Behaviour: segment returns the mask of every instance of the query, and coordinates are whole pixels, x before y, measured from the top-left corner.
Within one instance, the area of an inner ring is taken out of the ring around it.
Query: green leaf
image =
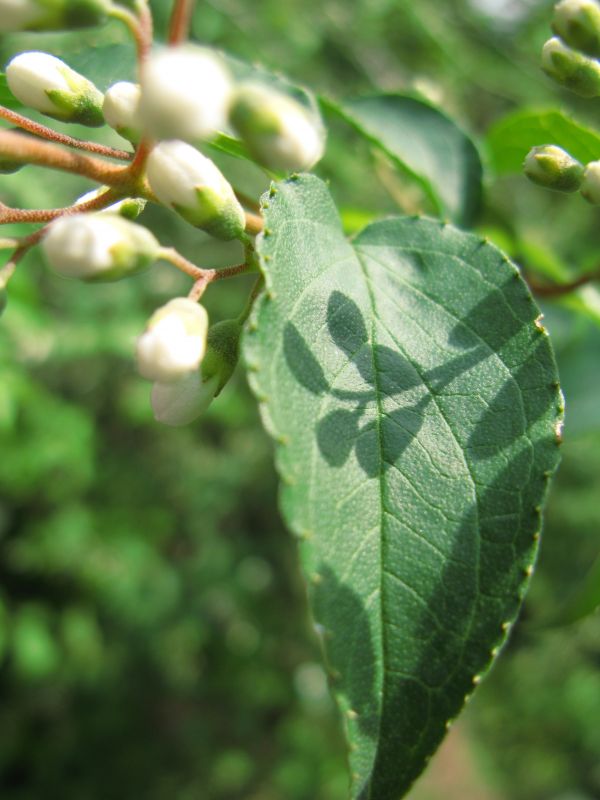
[[[482,168],[478,152],[470,138],[448,117],[436,108],[422,100],[409,95],[386,94],[364,97],[347,101],[340,105],[325,99],[321,101],[326,109],[340,116],[373,145],[384,152],[398,168],[412,177],[422,188],[440,215],[446,215],[457,224],[469,226],[478,213],[481,201]]]
[[[276,440],[284,518],[299,539],[303,567],[350,745],[353,799],[398,800],[417,777],[495,655],[517,613],[537,549],[541,507],[550,475],[558,462],[558,426],[562,405],[549,338],[536,322],[538,311],[514,266],[494,246],[439,222],[420,218],[395,218],[372,224],[350,242],[343,237],[341,222],[325,185],[315,177],[303,176],[275,185],[264,204],[265,230],[257,245],[267,284],[252,313],[244,337],[244,356],[267,429]]]
[[[554,110],[526,110],[513,113],[503,118],[492,127],[488,134],[486,144],[491,167],[499,175],[520,172],[526,155],[532,147],[545,144],[555,144],[565,149],[574,157],[583,163],[600,159],[600,136],[594,131],[580,124],[561,112]]]
[[[18,110],[23,108],[23,104],[13,95],[9,87],[5,73],[0,73],[0,105],[13,110]]]

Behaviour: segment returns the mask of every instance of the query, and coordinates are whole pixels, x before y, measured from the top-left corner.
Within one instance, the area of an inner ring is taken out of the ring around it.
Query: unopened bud
[[[145,379],[166,383],[177,381],[192,371],[197,371],[206,349],[208,325],[208,316],[205,308],[189,298],[180,297],[172,300],[155,312],[149,320],[146,330],[138,339],[136,349],[138,371]]]
[[[219,380],[216,376],[206,381],[203,380],[198,370],[190,373],[178,381],[171,383],[155,383],[152,388],[151,403],[155,419],[164,424],[176,427],[187,425],[203,413],[208,407],[215,396]]]
[[[56,272],[66,277],[82,279],[88,281],[107,281],[116,280],[136,273],[147,267],[157,258],[160,246],[154,236],[144,227],[129,221],[116,214],[98,213],[65,215],[52,223],[42,243],[48,262]]]
[[[560,147],[553,145],[545,145],[532,148],[525,159],[523,167],[525,175],[533,182],[547,188],[563,192],[573,192],[579,189],[582,181],[584,169],[581,163]]]
[[[585,167],[580,191],[583,197],[592,204],[596,205],[600,205],[600,161],[593,161],[588,163]]]
[[[232,124],[239,134],[256,160],[270,169],[281,171],[289,171],[310,169],[322,156],[324,151],[324,129],[309,117],[309,112],[300,103],[285,95],[261,84],[250,83],[241,86],[235,94],[230,110],[230,117]]]
[[[567,46],[558,37],[554,37],[545,43],[542,52],[542,68],[547,75],[567,88],[584,97],[593,97],[600,96],[600,66],[599,62],[576,51]]]
[[[106,92],[104,97],[103,112],[106,123],[124,138],[131,142],[136,142],[140,139],[142,126],[139,116],[139,104],[141,91],[139,85],[130,82],[122,81],[111,86]]]
[[[120,215],[126,219],[135,220],[142,212],[145,208],[147,201],[142,198],[125,198],[95,212],[99,214],[107,213]],[[92,190],[77,199],[74,205],[79,205],[96,199],[108,191],[109,187],[105,186]]]
[[[229,380],[235,369],[239,355],[239,343],[242,327],[238,319],[231,319],[219,322],[212,326],[208,332],[206,352],[202,364],[201,374],[204,381],[217,377],[218,381],[215,394],[219,394]]]
[[[566,44],[591,56],[600,56],[600,4],[595,0],[562,0],[554,8],[552,27],[554,31]]]
[[[12,59],[6,69],[6,76],[9,87],[13,94],[24,104],[56,119],[92,126],[100,126],[105,122],[102,113],[103,96],[93,83],[73,70],[58,58],[43,52],[25,52]]]
[[[240,237],[245,227],[245,214],[230,184],[213,162],[190,145],[180,141],[163,141],[152,150],[147,162],[147,175],[152,191],[161,202],[173,209],[194,226],[201,228],[217,238],[228,240]]]
[[[231,82],[228,72],[218,56],[193,45],[183,45],[157,51],[148,60],[144,67],[141,80],[142,88],[140,112],[145,132],[153,139],[179,139],[190,142],[197,142],[210,138],[225,126],[227,109],[231,91]]]
[[[96,25],[105,21],[111,4],[108,0],[0,0],[0,32],[66,30]]]

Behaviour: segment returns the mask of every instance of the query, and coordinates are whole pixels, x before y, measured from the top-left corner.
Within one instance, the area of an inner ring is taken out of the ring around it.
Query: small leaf
[[[282,511],[291,529],[297,535],[315,617],[320,627],[334,691],[343,714],[349,742],[353,800],[397,800],[410,788],[494,656],[519,608],[537,548],[541,503],[558,458],[557,436],[562,404],[548,336],[535,324],[539,313],[517,271],[499,251],[478,238],[432,220],[400,217],[372,224],[349,243],[343,236],[340,219],[324,184],[315,177],[304,176],[275,185],[264,205],[266,229],[257,243],[267,289],[256,305],[244,335],[244,355],[266,427],[277,441],[277,464],[282,480]]]
[[[520,172],[526,155],[532,147],[545,144],[554,144],[560,146],[584,164],[590,161],[600,159],[600,136],[594,131],[580,124],[561,112],[554,110],[541,111],[537,110],[526,110],[513,113],[503,118],[490,129],[486,143],[492,169],[499,175]]]
[[[5,73],[0,73],[0,105],[1,105],[12,110],[18,110],[23,108],[23,104],[13,95],[9,87]]]
[[[321,100],[325,108],[341,117],[373,145],[383,151],[397,167],[410,175],[423,189],[439,213],[445,215],[458,224],[467,226],[472,223],[478,212],[481,200],[482,168],[478,153],[471,139],[446,115],[426,102],[413,96],[396,94],[387,94],[364,97],[347,101],[339,105],[329,100]]]

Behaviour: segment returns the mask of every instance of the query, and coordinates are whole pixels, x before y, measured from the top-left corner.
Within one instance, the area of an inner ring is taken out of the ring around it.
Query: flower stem
[[[81,175],[89,178],[100,183],[116,187],[131,188],[129,167],[120,167],[83,154],[65,151],[53,143],[47,142],[10,131],[0,131],[0,156],[10,158],[15,160]]]
[[[171,45],[177,45],[184,41],[188,38],[192,15],[195,4],[195,0],[175,0],[170,21],[168,37],[168,43]]]
[[[49,222],[63,215],[100,210],[115,202],[123,197],[122,191],[108,190],[99,196],[79,204],[66,207],[50,209],[37,209],[33,210],[12,208],[0,203],[0,224],[21,223]]]
[[[64,134],[59,133],[48,127],[34,121],[3,106],[0,106],[0,117],[25,130],[41,138],[98,155],[125,161],[130,161],[134,154],[90,141],[81,140]]]

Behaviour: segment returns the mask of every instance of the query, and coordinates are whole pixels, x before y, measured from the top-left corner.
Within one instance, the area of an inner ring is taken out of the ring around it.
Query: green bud
[[[600,161],[592,161],[586,165],[584,172],[580,190],[583,197],[590,203],[596,205],[600,205]]]
[[[555,6],[552,24],[552,29],[566,44],[591,56],[600,56],[600,4],[595,0],[562,0]]]
[[[600,96],[600,63],[594,59],[588,57],[566,46],[558,37],[554,37],[545,43],[542,53],[542,69],[551,78],[572,91],[584,97],[595,97]]]
[[[147,201],[142,198],[125,198],[108,206],[104,209],[99,210],[94,213],[103,213],[116,214],[129,220],[135,220],[144,211]],[[80,197],[76,200],[75,205],[80,205],[86,202],[94,200],[106,192],[110,188],[107,186],[104,186],[90,191]]]
[[[238,319],[229,319],[215,324],[208,331],[206,351],[201,366],[202,381],[206,383],[216,376],[217,380],[215,396],[219,394],[229,380],[235,369],[239,356],[239,343],[242,327]]]
[[[532,182],[550,189],[563,192],[574,192],[580,188],[584,172],[583,166],[566,151],[556,145],[544,145],[535,147],[528,153],[523,165],[524,173]]]

